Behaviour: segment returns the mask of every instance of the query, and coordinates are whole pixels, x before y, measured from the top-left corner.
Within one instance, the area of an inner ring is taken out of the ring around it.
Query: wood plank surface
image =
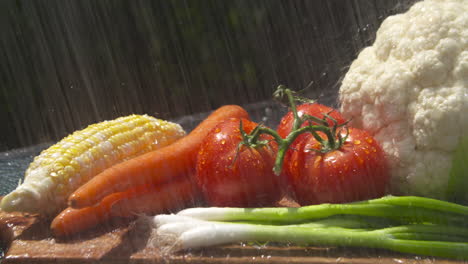
[[[167,255],[162,254],[157,248],[148,247],[147,242],[151,231],[148,226],[116,219],[108,225],[99,227],[67,241],[58,241],[51,236],[49,229],[49,222],[35,215],[0,212],[0,236],[3,247],[7,249],[2,264],[39,263],[97,263],[101,264],[114,263],[225,263],[324,263],[360,263],[364,264],[389,263],[395,264],[404,263],[418,263],[425,264],[432,263],[451,264],[464,262],[451,260],[428,258],[396,253],[383,250],[356,248],[337,248],[303,247],[279,245],[243,245],[239,244],[200,250],[194,250]]]

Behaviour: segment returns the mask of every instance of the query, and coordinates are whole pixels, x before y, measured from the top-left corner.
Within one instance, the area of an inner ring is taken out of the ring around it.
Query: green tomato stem
[[[255,146],[259,140],[259,136],[263,134],[268,134],[274,138],[278,145],[278,152],[276,157],[274,166],[273,171],[276,175],[280,175],[281,173],[284,161],[284,157],[289,147],[293,142],[299,135],[304,133],[309,132],[321,143],[323,147],[322,149],[326,149],[328,151],[336,147],[336,142],[332,133],[328,127],[319,125],[310,125],[292,131],[285,139],[281,138],[277,132],[267,127],[260,126],[250,135],[250,139],[249,141],[251,146]],[[320,137],[316,132],[318,131],[325,133],[329,139],[326,144]],[[334,140],[330,140],[331,137]]]
[[[320,143],[321,148],[313,151],[318,151],[324,153],[338,149],[344,144],[346,138],[341,137],[337,132],[338,127],[342,127],[342,125],[338,125],[334,119],[327,114],[324,115],[334,121],[334,125],[330,127],[327,121],[309,115],[299,116],[297,110],[295,101],[296,99],[293,95],[292,91],[281,84],[275,93],[275,97],[282,97],[286,95],[294,118],[291,131],[285,139],[281,138],[277,132],[269,128],[259,125],[248,135],[244,132],[241,122],[240,127],[243,138],[242,144],[252,147],[263,146],[268,142],[259,141],[259,137],[263,134],[267,134],[273,137],[273,139],[278,143],[278,152],[275,161],[273,171],[276,175],[280,175],[283,167],[285,155],[290,146],[299,135],[305,133],[311,133],[314,138]],[[322,125],[310,125],[303,127],[300,126],[305,122],[309,122],[311,121],[315,122]],[[323,139],[317,132],[321,132],[324,133],[327,139]]]
[[[295,102],[294,96],[292,94],[291,90],[287,89],[284,89],[285,94],[287,95],[291,110],[293,114],[294,119],[293,123],[292,130],[293,131],[299,128],[302,123],[302,121],[298,114],[297,109]]]

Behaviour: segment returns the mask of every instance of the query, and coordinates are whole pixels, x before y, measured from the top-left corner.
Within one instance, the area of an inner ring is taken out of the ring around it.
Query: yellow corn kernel
[[[35,158],[26,171],[24,182],[1,200],[0,208],[5,211],[19,211],[35,213],[42,213],[46,215],[54,214],[65,208],[68,196],[80,186],[105,169],[118,163],[145,153],[169,145],[186,134],[180,125],[145,115],[131,115],[91,125],[66,137],[56,144],[43,151]]]

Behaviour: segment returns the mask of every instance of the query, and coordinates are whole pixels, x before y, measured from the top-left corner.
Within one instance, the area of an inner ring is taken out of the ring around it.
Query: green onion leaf
[[[452,166],[446,195],[448,200],[452,202],[463,204],[468,204],[468,193],[467,189],[468,183],[468,136],[464,136],[461,141],[454,153],[452,162]]]

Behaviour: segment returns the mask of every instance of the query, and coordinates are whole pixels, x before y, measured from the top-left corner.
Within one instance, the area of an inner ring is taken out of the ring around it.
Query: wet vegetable
[[[327,125],[331,127],[335,124],[335,122],[339,125],[346,123],[346,120],[342,116],[337,110],[327,106],[321,104],[315,103],[305,103],[297,106],[296,110],[296,114],[294,114],[294,111],[290,111],[284,116],[283,116],[277,129],[278,134],[283,138],[287,137],[293,128],[295,120],[299,118],[305,118],[308,116],[316,118],[321,120],[324,119],[327,121]],[[324,123],[322,122],[317,122],[312,118],[302,123],[301,127],[309,125],[316,125]]]
[[[144,184],[158,185],[182,177],[188,177],[194,173],[195,167],[196,156],[204,138],[209,131],[220,122],[226,119],[235,117],[242,118],[248,118],[248,114],[242,107],[234,105],[226,105],[218,109],[212,113],[189,134],[168,147],[142,155],[116,165],[104,171],[82,186],[69,197],[69,203],[72,208],[81,208],[91,206],[99,202],[103,198],[112,193],[125,191],[131,188]]]
[[[305,205],[321,203],[339,203],[380,197],[384,195],[389,181],[389,176],[386,158],[378,143],[366,132],[355,128],[347,127],[347,123],[336,110],[320,105],[306,105],[307,114],[303,109],[300,115],[295,104],[296,98],[291,90],[280,85],[274,95],[280,99],[287,97],[292,113],[286,115],[279,127],[277,132],[263,126],[259,126],[248,135],[247,144],[255,144],[258,137],[264,134],[270,135],[278,143],[278,152],[273,170],[278,176],[282,171],[287,177],[288,182],[292,189],[294,197],[300,204]],[[332,117],[332,112],[336,118]],[[323,110],[328,112],[319,112]]]
[[[123,161],[166,146],[186,135],[180,125],[145,115],[131,115],[91,125],[66,137],[56,144],[41,152],[30,165],[25,174],[24,182],[1,200],[0,206],[2,210],[7,212],[16,211],[38,213],[51,216],[63,210],[66,206],[68,196],[80,186],[104,170]]]
[[[268,242],[295,243],[300,245],[366,247],[387,249],[400,252],[431,256],[461,259],[468,259],[468,229],[465,224],[468,219],[468,207],[433,199],[418,197],[389,197],[346,204],[328,204],[314,205],[296,208],[195,208],[184,210],[175,215],[161,215],[148,219],[156,230],[150,242],[168,252],[191,248],[205,247],[237,242]]]
[[[193,207],[200,198],[196,185],[190,179],[182,179],[175,181],[166,183],[158,186],[144,185],[133,188],[123,192],[115,193],[108,195],[98,204],[80,209],[68,208],[61,212],[51,223],[50,227],[54,236],[61,238],[66,238],[85,231],[104,223],[108,222],[113,217],[134,218],[142,214],[153,215],[163,213],[174,212],[184,208]]]
[[[279,179],[272,171],[275,159],[277,147],[275,142],[271,141],[271,137],[267,135],[261,135],[254,145],[248,143],[245,134],[250,133],[259,125],[251,121],[244,119],[229,119],[217,125],[206,137],[199,151],[196,167],[196,179],[208,203],[213,206],[237,206],[242,207],[270,205],[279,199],[281,194],[280,190]]]
[[[350,127],[347,131],[341,131],[342,137],[346,139],[340,147],[332,150],[322,151],[323,144],[310,134],[304,135],[294,147],[292,151],[286,155],[284,163],[284,171],[299,204],[304,205],[327,203],[341,203],[381,197],[384,196],[389,182],[389,174],[384,153],[376,141],[365,131]]]
[[[468,110],[468,4],[466,0],[426,0],[416,2],[407,12],[387,17],[382,23],[376,34],[375,42],[371,46],[364,48],[352,63],[342,81],[339,93],[342,114],[347,118],[352,118],[351,126],[367,131],[379,141],[388,158],[391,177],[391,192],[403,195],[416,195],[442,199],[454,198],[449,187],[452,176],[451,172],[454,154],[464,138],[468,136],[468,118],[464,115]],[[468,174],[457,176],[466,177],[463,182],[468,182]],[[466,158],[463,163],[468,163]],[[468,204],[468,198],[464,202]]]

